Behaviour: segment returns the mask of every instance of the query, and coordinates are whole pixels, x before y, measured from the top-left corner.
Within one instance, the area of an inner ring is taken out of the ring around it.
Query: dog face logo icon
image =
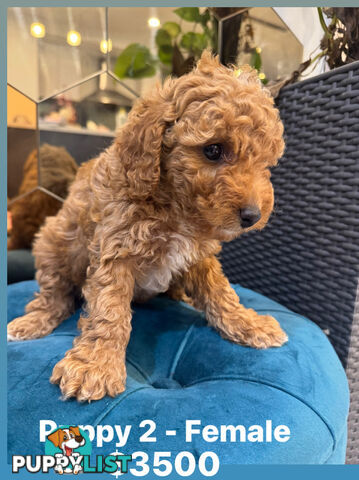
[[[74,449],[84,445],[86,441],[80,432],[79,427],[70,426],[69,428],[58,429],[47,437],[54,445],[55,447],[59,447],[62,451],[64,455],[68,456],[72,455]]]
[[[61,474],[66,473],[77,474],[83,470],[82,463],[83,456],[91,454],[91,443],[86,434],[77,426],[63,426],[50,433],[47,437],[45,445],[45,453],[52,455],[56,458],[56,465],[54,469],[56,472]]]

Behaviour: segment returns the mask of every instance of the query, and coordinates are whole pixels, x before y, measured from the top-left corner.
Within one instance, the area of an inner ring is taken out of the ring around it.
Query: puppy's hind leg
[[[34,246],[34,252],[37,270],[36,277],[40,287],[40,291],[26,307],[26,314],[11,321],[8,325],[8,341],[13,341],[40,338],[49,334],[65,319],[71,314],[74,308],[74,286],[71,280],[71,264],[66,243],[70,237],[66,229],[61,227],[58,216],[49,218]]]
[[[169,288],[166,293],[167,296],[172,299],[178,301],[182,301],[192,306],[198,310],[202,311],[203,309],[202,305],[196,304],[195,299],[191,298],[185,290],[183,284],[184,282],[182,278],[176,278],[171,284]]]

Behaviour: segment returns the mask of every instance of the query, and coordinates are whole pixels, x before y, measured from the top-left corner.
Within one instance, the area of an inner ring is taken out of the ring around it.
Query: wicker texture
[[[344,366],[349,366],[347,371],[352,391],[352,406],[348,453],[348,461],[359,464],[359,441],[354,439],[357,429],[359,402],[359,381],[357,368],[359,357],[359,319],[354,314],[359,266],[359,61],[325,74],[285,88],[280,94],[278,105],[285,128],[286,146],[285,154],[272,176],[276,197],[276,208],[269,225],[261,233],[252,233],[224,246],[222,257],[223,267],[230,280],[263,293],[313,320],[327,333]],[[351,341],[352,328],[354,337]]]
[[[349,417],[349,439],[347,451],[347,463],[359,464],[359,373],[358,369],[359,363],[359,283],[358,281],[357,296],[355,306],[353,326],[352,328],[348,362],[347,371],[347,375],[350,381],[351,403]]]

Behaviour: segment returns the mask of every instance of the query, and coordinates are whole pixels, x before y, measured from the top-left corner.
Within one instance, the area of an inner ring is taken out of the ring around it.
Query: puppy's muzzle
[[[248,206],[239,210],[240,223],[243,228],[247,228],[252,226],[257,223],[260,219],[261,218],[261,214],[259,208],[255,206]]]

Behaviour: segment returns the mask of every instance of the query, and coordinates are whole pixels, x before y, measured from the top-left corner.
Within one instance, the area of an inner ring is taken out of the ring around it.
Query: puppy
[[[38,338],[47,335],[74,311],[74,293],[81,291],[86,303],[87,315],[80,316],[79,325],[82,334],[75,339],[73,348],[54,367],[50,382],[59,384],[64,398],[75,397],[80,401],[100,399],[105,395],[115,396],[124,391],[126,378],[125,355],[131,329],[131,300],[144,300],[160,292],[167,292],[175,298],[187,298],[196,308],[204,311],[209,324],[227,340],[257,348],[280,347],[288,338],[274,318],[244,307],[223,273],[216,255],[221,251],[220,242],[229,241],[250,230],[263,228],[269,219],[273,206],[273,190],[270,180],[270,168],[276,164],[283,151],[283,127],[269,94],[261,85],[255,72],[245,68],[240,72],[220,65],[218,59],[205,52],[193,72],[179,78],[166,80],[163,86],[137,102],[113,144],[97,158],[82,166],[57,217],[48,218],[35,242],[34,249],[40,293],[27,306],[25,315],[14,320],[8,326],[9,340]]]

